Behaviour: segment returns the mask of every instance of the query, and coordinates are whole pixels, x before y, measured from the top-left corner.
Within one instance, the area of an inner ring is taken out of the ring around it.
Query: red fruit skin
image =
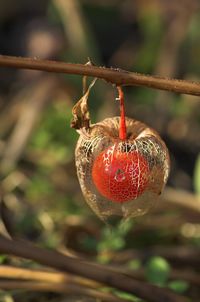
[[[105,197],[109,200],[113,202],[117,202],[122,203],[130,201],[140,196],[144,191],[148,184],[149,168],[147,160],[137,151],[128,152],[128,153],[117,150],[115,145],[108,148],[99,154],[96,158],[93,165],[92,170],[92,178],[95,185],[100,194]]]

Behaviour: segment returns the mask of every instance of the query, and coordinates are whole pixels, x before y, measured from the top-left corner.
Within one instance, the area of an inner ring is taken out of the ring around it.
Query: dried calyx
[[[75,153],[77,172],[81,188],[84,196],[87,202],[98,216],[106,222],[111,216],[120,216],[127,218],[145,214],[153,205],[160,194],[167,180],[169,172],[169,157],[167,148],[157,132],[141,122],[125,117],[124,100],[122,89],[118,87],[120,107],[120,117],[116,117],[108,118],[98,123],[90,125],[89,112],[87,106],[87,100],[91,86],[82,98],[73,109],[73,116],[72,127],[76,128],[80,135],[77,144]]]

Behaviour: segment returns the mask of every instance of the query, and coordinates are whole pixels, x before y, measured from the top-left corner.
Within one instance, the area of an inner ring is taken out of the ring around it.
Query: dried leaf
[[[73,119],[72,119],[71,123],[71,127],[77,129],[86,128],[84,129],[89,129],[90,125],[90,116],[88,108],[88,103],[87,103],[89,95],[91,89],[95,83],[97,79],[95,78],[91,83],[86,92],[81,98],[75,105],[72,110]]]

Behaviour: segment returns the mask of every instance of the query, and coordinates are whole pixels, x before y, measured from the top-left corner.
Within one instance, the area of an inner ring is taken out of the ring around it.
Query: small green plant
[[[145,268],[145,272],[147,280],[154,284],[161,286],[165,286],[168,280],[170,273],[170,266],[169,264],[164,258],[160,257],[156,256],[158,257],[152,257],[147,263]]]
[[[183,280],[172,280],[174,281],[170,281],[168,284],[168,287],[177,293],[181,294],[185,293],[188,289],[189,287],[189,283]]]

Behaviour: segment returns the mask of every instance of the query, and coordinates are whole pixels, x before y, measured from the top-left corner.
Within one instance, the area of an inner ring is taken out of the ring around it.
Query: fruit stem
[[[120,116],[119,133],[119,137],[121,140],[125,140],[127,137],[126,125],[125,116],[125,111],[124,98],[124,94],[121,87],[119,86],[117,86],[118,91],[119,95],[120,107]]]

